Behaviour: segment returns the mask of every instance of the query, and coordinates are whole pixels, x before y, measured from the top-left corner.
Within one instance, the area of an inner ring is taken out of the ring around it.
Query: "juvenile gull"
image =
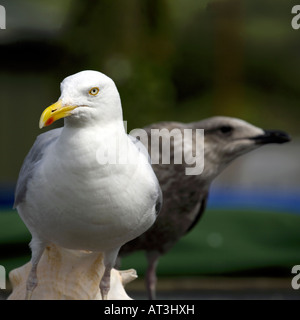
[[[64,118],[64,127],[50,131],[39,135],[24,162],[20,172],[17,184],[14,205],[31,233],[32,268],[28,278],[26,298],[30,299],[35,287],[38,285],[37,272],[38,263],[46,246],[51,243],[70,249],[103,252],[105,270],[100,283],[101,298],[106,299],[110,286],[110,274],[121,246],[145,231],[154,223],[161,203],[161,190],[146,153],[141,152],[137,142],[127,135],[124,129],[120,97],[113,81],[102,73],[94,71],[83,71],[66,78],[61,84],[61,95],[58,102],[45,109],[40,119],[40,128],[49,125],[58,119]],[[118,139],[119,146],[126,147],[127,156],[135,163],[99,163],[99,153],[104,154],[116,146],[115,139]]]
[[[156,277],[156,269],[159,258],[167,252],[188,232],[196,225],[205,210],[209,189],[212,182],[231,161],[240,156],[265,144],[272,143],[283,143],[290,140],[289,136],[281,131],[265,131],[242,120],[228,117],[212,117],[199,122],[195,122],[187,124],[175,122],[163,122],[153,124],[145,128],[149,138],[149,151],[151,143],[151,129],[166,129],[171,130],[177,128],[182,132],[186,129],[204,129],[204,169],[201,175],[185,175],[186,164],[171,164],[154,164],[153,168],[161,185],[164,201],[160,214],[154,225],[145,233],[123,246],[120,251],[121,257],[139,250],[145,250],[148,262],[146,277],[146,285],[149,298],[155,299]],[[174,145],[171,144],[171,159],[174,158]]]

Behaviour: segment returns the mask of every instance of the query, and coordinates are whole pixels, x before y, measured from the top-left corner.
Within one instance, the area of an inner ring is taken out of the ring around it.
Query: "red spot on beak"
[[[47,126],[51,125],[54,121],[53,117],[51,117],[46,121],[45,126]]]

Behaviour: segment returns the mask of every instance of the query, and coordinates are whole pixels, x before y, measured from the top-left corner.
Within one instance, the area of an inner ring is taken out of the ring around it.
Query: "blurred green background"
[[[23,160],[37,135],[41,133],[38,127],[39,117],[44,108],[57,100],[60,94],[59,84],[62,79],[71,74],[86,69],[98,70],[113,78],[120,92],[124,114],[129,130],[163,120],[190,122],[216,115],[223,115],[241,118],[263,128],[285,130],[293,136],[293,152],[287,154],[276,168],[277,171],[291,160],[293,164],[289,174],[293,181],[291,185],[285,184],[285,195],[293,194],[293,209],[288,205],[274,211],[271,205],[250,207],[241,203],[235,208],[225,205],[214,208],[214,197],[202,222],[167,255],[162,259],[158,271],[159,275],[182,275],[227,274],[238,273],[289,276],[292,266],[300,263],[300,214],[299,198],[300,193],[299,164],[294,152],[299,149],[300,83],[298,74],[300,69],[300,32],[291,28],[292,8],[298,2],[289,0],[95,0],[7,0],[0,3],[6,8],[7,29],[0,31],[0,148],[1,152],[0,163],[0,264],[5,266],[8,271],[28,260],[29,252],[27,245],[30,239],[28,232],[15,212],[11,210],[14,186]],[[145,263],[140,254],[124,260],[124,266],[137,268],[139,274],[143,274]],[[281,185],[281,177],[266,186],[268,192],[272,194],[274,188],[282,195]],[[61,126],[63,122],[59,121],[49,128]],[[230,185],[233,189],[237,182],[231,179]],[[260,179],[251,190],[259,188]],[[227,183],[220,185],[221,190],[226,189]],[[279,153],[289,149],[273,149]],[[250,176],[261,176],[258,171]]]

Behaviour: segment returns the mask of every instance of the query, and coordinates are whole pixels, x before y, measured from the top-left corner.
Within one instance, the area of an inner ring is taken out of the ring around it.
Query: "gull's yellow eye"
[[[95,87],[93,88],[89,91],[89,94],[95,96],[99,93],[99,88]]]

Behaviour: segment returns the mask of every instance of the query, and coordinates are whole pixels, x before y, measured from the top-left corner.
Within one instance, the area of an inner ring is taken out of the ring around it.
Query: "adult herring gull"
[[[58,119],[64,118],[64,128],[55,129],[39,135],[24,162],[17,182],[14,206],[31,233],[32,268],[27,281],[25,298],[29,299],[38,283],[37,274],[37,266],[47,244],[52,243],[65,248],[79,250],[86,250],[103,253],[105,270],[100,283],[101,298],[106,299],[110,288],[110,274],[121,246],[144,232],[154,223],[161,204],[161,192],[159,184],[146,155],[139,143],[127,135],[123,123],[121,101],[115,84],[108,76],[96,71],[83,71],[63,79],[61,86],[61,95],[58,101],[43,111],[40,120],[40,128],[49,125]],[[118,150],[123,156],[123,150],[131,161],[103,162],[103,156],[113,150],[112,156],[119,153],[113,149],[117,146],[124,149]]]

